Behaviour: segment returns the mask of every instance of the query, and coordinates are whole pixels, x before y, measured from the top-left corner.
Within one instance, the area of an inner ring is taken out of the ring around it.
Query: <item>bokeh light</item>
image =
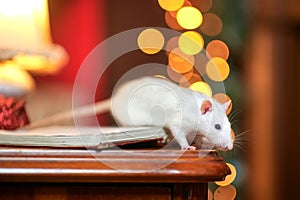
[[[205,35],[210,36],[215,36],[221,33],[223,26],[223,24],[220,18],[216,15],[212,13],[207,13],[203,14],[203,22],[200,28],[200,29]]]
[[[178,36],[174,36],[176,37],[171,37],[173,38],[169,39],[165,47],[165,52],[167,56],[168,56],[170,52],[176,48],[178,48],[178,42],[179,38]]]
[[[215,57],[208,61],[206,68],[206,72],[209,78],[217,82],[224,81],[228,76],[230,72],[230,69],[228,63],[223,58]]]
[[[189,6],[185,6],[187,7],[183,7],[178,11],[176,16],[178,24],[185,29],[191,30],[194,29],[198,28],[202,23],[203,19],[203,17],[201,13],[197,8]]]
[[[235,140],[235,131],[234,133],[233,129],[231,129],[231,136],[233,143]]]
[[[232,109],[232,102],[230,97],[224,93],[216,93],[218,94],[214,94],[213,97],[215,99],[220,103],[223,104],[229,101],[231,101],[231,102],[226,112],[227,115],[229,115]]]
[[[183,5],[180,7],[191,6],[193,5],[189,2],[191,1],[185,0]],[[176,18],[177,12],[178,10],[174,11],[170,11],[170,13],[172,16],[172,17]]]
[[[184,5],[184,0],[158,0],[158,2],[162,9],[163,8],[164,10],[171,11],[175,11],[182,7],[183,3]]]
[[[182,74],[175,71],[170,67],[168,65],[167,70],[167,72],[170,79],[176,82],[180,82],[180,80],[184,78],[184,79],[188,80],[192,77],[193,73],[193,69],[191,69],[191,70],[187,72]]]
[[[171,13],[167,11],[166,13],[165,11],[165,21],[166,23],[170,28],[178,31],[183,30],[183,28],[178,24],[177,19],[170,14]]]
[[[179,80],[179,85],[182,87],[188,88],[189,87],[194,83],[197,82],[203,81],[203,80],[200,75],[199,75],[195,73],[193,73],[191,77],[188,79],[185,77],[181,78],[180,82]]]
[[[223,41],[219,40],[211,40],[213,41],[209,42],[206,48],[206,52],[208,57],[212,58],[215,57],[219,57],[225,59],[223,60],[227,60],[229,56],[229,49],[228,47]]]
[[[230,168],[231,172],[231,174],[226,176],[225,180],[224,181],[220,181],[214,182],[218,185],[221,186],[225,186],[229,185],[235,180],[236,176],[236,170],[235,166],[229,163],[226,163],[229,168]]]
[[[209,11],[212,7],[213,3],[212,0],[190,0],[190,1],[192,5],[193,6],[197,8],[202,12],[204,13],[205,12]]]
[[[212,95],[212,91],[211,87],[205,82],[201,81],[200,82],[196,82],[192,84],[189,88],[195,91],[203,93],[211,97]]]
[[[204,75],[206,74],[206,66],[209,60],[207,56],[206,57],[206,53],[201,53],[204,52],[203,50],[202,52],[196,55],[195,56],[195,62],[194,66],[196,70],[199,74],[203,76]]]
[[[217,188],[214,193],[214,200],[233,200],[235,199],[237,194],[236,189],[233,185],[227,185],[229,186],[219,187]]]
[[[176,48],[170,52],[169,57],[169,66],[173,68],[172,69],[178,72],[179,73],[185,73],[189,71],[193,68],[194,62],[194,56],[185,54],[178,48]]]
[[[163,48],[164,44],[164,37],[162,33],[158,30],[157,29],[149,28],[150,29],[146,29],[139,34],[137,41],[139,47],[144,53],[149,54],[153,54],[157,53]]]
[[[203,48],[204,44],[204,40],[202,36],[198,33],[194,31],[186,31],[180,35],[178,42],[179,47],[183,53],[190,55],[194,55],[199,53]]]
[[[213,195],[211,190],[209,188],[208,190],[208,200],[213,200]]]

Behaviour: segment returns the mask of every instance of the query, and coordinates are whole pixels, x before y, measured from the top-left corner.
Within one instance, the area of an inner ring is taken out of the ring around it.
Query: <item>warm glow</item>
[[[235,199],[237,194],[236,189],[233,185],[227,185],[229,186],[219,187],[217,188],[214,193],[214,200],[233,200]]]
[[[184,4],[180,7],[191,6],[193,5],[189,2],[191,1],[185,0],[184,0]],[[174,11],[170,11],[170,13],[172,16],[172,17],[176,18],[177,12],[178,10]]]
[[[213,97],[215,99],[222,104],[223,104],[231,100],[229,96],[223,93],[216,93],[218,94],[214,94]],[[226,112],[227,115],[229,115],[232,109],[232,100]]]
[[[190,87],[193,83],[198,82],[204,81],[203,80],[198,74],[194,73],[193,73],[191,77],[188,79],[184,77],[182,78],[181,79],[179,83],[180,86],[182,87],[186,87],[186,88]]]
[[[190,0],[190,1],[192,5],[193,6],[197,8],[202,12],[206,12],[211,9],[213,3],[212,0]]]
[[[182,33],[181,36],[180,35],[178,43],[180,50],[186,54],[191,55],[193,55],[198,54],[203,48],[204,44],[204,40],[202,36],[198,33],[194,31],[189,31]]]
[[[202,81],[198,82],[196,82],[192,84],[189,88],[195,91],[203,93],[211,97],[212,95],[212,90],[210,86],[206,83]]]
[[[153,54],[157,53],[163,48],[164,42],[164,37],[162,33],[159,30],[150,28],[143,31],[139,34],[137,42],[139,47],[144,53],[149,54]]]
[[[188,80],[192,77],[193,73],[193,69],[191,69],[191,70],[187,72],[182,74],[175,71],[170,67],[168,65],[167,70],[168,75],[170,78],[171,79],[176,82],[180,82],[181,79],[184,78],[187,80]]]
[[[225,180],[224,181],[220,181],[214,182],[218,185],[221,186],[225,186],[229,185],[235,180],[236,176],[236,170],[235,166],[229,163],[226,163],[229,168],[230,168],[231,172],[231,174],[226,176]]]
[[[231,136],[233,143],[235,140],[235,134],[232,128],[231,131]]]
[[[210,42],[209,42],[206,48],[206,50],[207,56],[211,58],[215,57],[219,57],[225,59],[223,60],[227,60],[229,56],[229,49],[228,47],[223,41],[219,40],[214,40]]]
[[[197,8],[189,6],[185,6],[187,7],[182,7],[177,13],[176,17],[177,17],[178,24],[185,29],[187,29],[189,30],[198,28],[202,23],[203,19],[203,17],[201,13]]]
[[[163,8],[164,10],[171,11],[175,11],[182,7],[183,3],[184,5],[184,0],[158,0],[158,2],[162,9]]]
[[[36,51],[41,49],[46,48],[50,45],[52,41],[50,31],[47,0],[0,0],[0,40],[1,38],[0,48],[5,48],[19,50],[28,49]]]
[[[184,54],[179,48],[175,48],[177,49],[172,50],[169,55],[169,66],[173,68],[172,69],[178,72],[179,73],[185,73],[189,71],[193,68],[194,60],[194,56]]]
[[[211,190],[209,188],[208,190],[208,200],[213,200],[213,195]]]
[[[208,61],[206,68],[206,71],[209,78],[213,80],[218,82],[223,81],[227,78],[230,72],[230,69],[228,63],[224,59],[217,57],[215,57]]]
[[[0,90],[2,94],[12,96],[22,96],[31,91],[35,88],[35,83],[33,79],[28,72],[25,71],[21,69],[12,62],[9,61],[4,63],[0,64]]]
[[[205,35],[210,36],[215,36],[221,33],[223,25],[221,19],[216,15],[212,13],[207,13],[203,15],[203,22],[200,28],[200,29]]]
[[[173,17],[170,13],[171,12],[165,12],[165,21],[168,26],[172,29],[176,30],[180,31],[178,30],[183,30],[183,28],[178,24],[177,19]]]
[[[165,48],[165,52],[167,55],[168,56],[170,52],[176,48],[178,48],[178,42],[179,38],[180,37],[177,36],[173,37],[170,39],[168,41]]]
[[[202,76],[206,74],[206,67],[207,63],[209,60],[206,55],[206,53],[203,53],[203,50],[202,52],[196,55],[195,56],[195,62],[194,66],[197,72]]]
[[[54,73],[60,70],[68,61],[68,57],[66,52],[63,47],[52,43],[49,20],[48,5],[47,0],[0,0],[0,48],[5,56],[5,52],[14,52],[13,61],[21,68],[35,74],[45,74]]]

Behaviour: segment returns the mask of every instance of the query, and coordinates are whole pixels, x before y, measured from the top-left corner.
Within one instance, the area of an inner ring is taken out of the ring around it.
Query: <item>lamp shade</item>
[[[48,4],[47,0],[0,0],[0,60],[10,60],[14,61],[16,65],[35,74],[48,74],[55,73],[61,69],[68,61],[68,57],[66,52],[63,47],[52,43],[49,21]]]

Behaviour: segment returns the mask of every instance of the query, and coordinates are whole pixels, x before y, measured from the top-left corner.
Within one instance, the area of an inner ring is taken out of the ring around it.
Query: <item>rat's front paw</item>
[[[196,147],[192,146],[185,146],[180,148],[183,150],[196,150]]]

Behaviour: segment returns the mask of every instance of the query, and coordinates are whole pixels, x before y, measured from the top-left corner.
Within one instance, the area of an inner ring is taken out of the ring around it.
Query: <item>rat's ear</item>
[[[204,100],[202,103],[201,108],[201,112],[202,114],[206,114],[207,112],[212,111],[212,103],[208,100]]]
[[[232,102],[231,100],[228,101],[223,104],[223,105],[226,111],[227,111],[230,106]]]

